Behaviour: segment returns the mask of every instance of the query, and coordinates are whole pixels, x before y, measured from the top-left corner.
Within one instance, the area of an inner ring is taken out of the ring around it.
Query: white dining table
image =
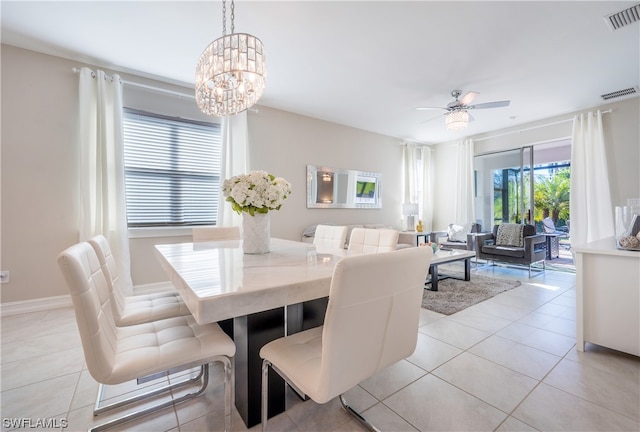
[[[159,260],[197,322],[201,324],[216,322],[233,337],[236,347],[235,367],[236,407],[248,428],[260,422],[261,378],[261,362],[258,349],[271,340],[322,324],[334,267],[339,260],[350,253],[343,250],[318,250],[312,244],[281,239],[271,238],[269,253],[255,255],[243,254],[240,240],[156,245]],[[284,410],[284,382],[275,374],[270,377],[269,415],[273,416]]]
[[[244,254],[239,240],[156,245],[162,265],[198,323],[202,324],[254,313],[328,296],[330,281],[335,264],[346,251],[336,251],[332,253],[319,253],[313,244],[273,238],[270,241],[270,252],[265,254]]]

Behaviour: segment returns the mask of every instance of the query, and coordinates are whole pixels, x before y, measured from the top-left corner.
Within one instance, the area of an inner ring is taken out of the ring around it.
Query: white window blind
[[[221,140],[220,126],[213,123],[206,123],[166,117],[136,110],[124,108],[124,147],[126,196],[128,227],[182,226],[187,225],[215,224],[220,186]]]

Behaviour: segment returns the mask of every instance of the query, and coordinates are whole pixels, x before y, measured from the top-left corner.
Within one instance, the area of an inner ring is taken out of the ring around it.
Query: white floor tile
[[[444,380],[507,413],[512,411],[539,382],[522,374],[472,354],[465,352],[436,369],[432,374]]]
[[[417,348],[411,356],[346,393],[348,402],[384,431],[546,431],[640,431],[640,358],[589,344],[584,353],[575,350],[575,275],[547,270],[528,279],[526,270],[499,266],[480,266],[475,273],[523,281],[521,286],[450,316],[421,310]],[[84,430],[116,415],[106,414],[94,419],[92,413],[98,386],[86,369],[73,309],[62,308],[1,318],[2,368],[1,410],[3,418],[65,418],[70,424],[65,430]],[[212,367],[209,387],[202,397],[114,429],[137,431],[222,431],[223,398],[219,370]],[[302,400],[290,392],[287,398],[287,411],[269,420],[269,430],[298,432],[309,431],[364,431],[363,427],[343,411],[337,398],[324,405]],[[108,388],[108,395],[114,396],[137,388],[134,382]],[[247,430],[238,413],[234,409],[232,431]],[[251,431],[261,430],[258,424]]]
[[[638,431],[640,427],[640,422],[614,412],[571,394],[542,383],[526,399],[512,414],[512,416],[542,431]]]
[[[515,323],[496,333],[497,335],[520,343],[558,356],[564,356],[575,344],[575,338],[565,336],[519,323]]]
[[[539,350],[499,336],[492,336],[471,348],[469,352],[535,379],[540,380],[544,378],[549,372],[561,359],[561,357]]]
[[[493,431],[500,425],[507,416],[507,414],[431,374],[424,377],[382,402],[419,430],[424,431]]]
[[[403,360],[392,365],[380,371],[372,377],[367,379],[360,383],[361,387],[379,400],[382,400],[418,379],[426,374],[424,370],[405,360]]]
[[[490,333],[472,328],[447,317],[426,325],[419,328],[419,332],[462,349],[467,349],[484,339],[490,336]]]
[[[560,362],[543,381],[545,383],[624,415],[640,422],[640,380],[632,380],[611,372],[592,367],[586,364],[565,359]]]
[[[441,341],[425,334],[419,332],[418,337],[418,341],[416,349],[412,355],[406,359],[426,371],[430,371],[434,369],[464,351],[463,350],[454,346]]]

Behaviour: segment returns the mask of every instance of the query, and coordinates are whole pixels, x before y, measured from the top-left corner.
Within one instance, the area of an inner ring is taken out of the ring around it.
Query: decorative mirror
[[[381,198],[382,177],[380,173],[357,171],[311,165],[307,165],[307,208],[382,208]]]

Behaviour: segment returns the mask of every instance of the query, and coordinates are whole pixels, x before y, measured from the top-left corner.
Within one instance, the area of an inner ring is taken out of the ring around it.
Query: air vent
[[[621,97],[639,93],[639,91],[638,87],[629,87],[631,88],[624,89],[609,93],[601,95],[601,96],[604,100],[608,100]]]
[[[631,7],[605,17],[605,20],[612,31],[616,30],[627,25],[631,24],[640,20],[640,3]]]

